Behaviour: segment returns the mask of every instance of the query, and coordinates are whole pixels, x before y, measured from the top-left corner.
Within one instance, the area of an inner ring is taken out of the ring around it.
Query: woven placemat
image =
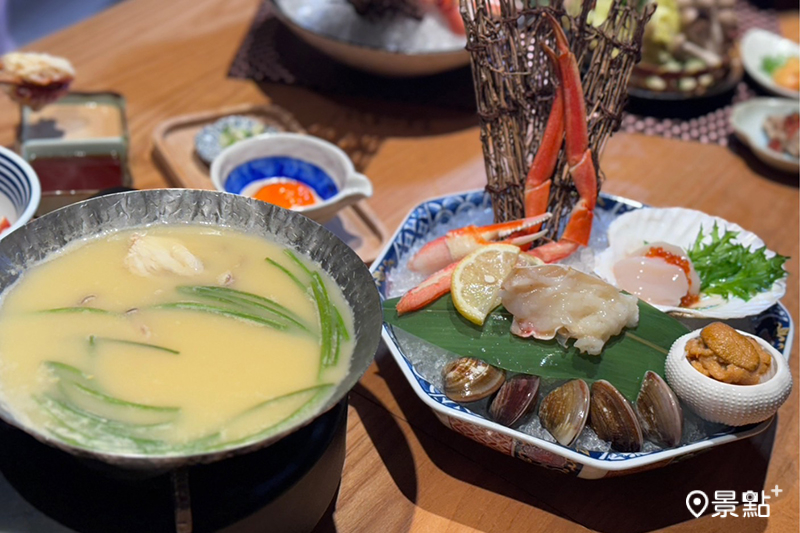
[[[298,38],[275,17],[274,6],[267,0],[261,6],[229,70],[230,77],[251,79],[257,82],[270,82],[304,86],[320,92],[403,102],[471,111],[476,109],[470,66],[440,74],[407,79],[401,78],[386,78],[369,74],[346,66],[325,55]]]
[[[271,2],[263,2],[229,70],[229,76],[251,79],[257,82],[269,82],[304,86],[321,92],[395,101],[471,111],[475,110],[474,91],[463,89],[471,86],[472,80],[469,67],[438,75],[411,79],[389,79],[364,73],[341,64],[318,51],[297,37],[276,19]],[[632,99],[621,123],[621,131],[686,140],[727,145],[732,129],[729,121],[732,105],[762,94],[752,81],[742,80],[732,89],[715,97],[681,101],[672,101]],[[776,10],[760,9],[743,0],[738,0],[736,7],[741,34],[752,28],[761,28],[778,34],[780,30]]]

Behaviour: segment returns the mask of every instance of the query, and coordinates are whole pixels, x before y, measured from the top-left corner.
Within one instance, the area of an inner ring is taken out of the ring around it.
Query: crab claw
[[[540,237],[541,233],[531,233],[531,228],[537,228],[551,216],[548,212],[538,216],[480,227],[470,226],[450,231],[445,235],[428,243],[409,260],[408,266],[411,271],[429,275],[442,269],[464,257],[477,248],[491,242],[499,241],[520,246],[527,244]]]

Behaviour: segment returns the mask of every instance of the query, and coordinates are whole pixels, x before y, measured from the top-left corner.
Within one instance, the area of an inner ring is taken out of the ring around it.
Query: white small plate
[[[750,29],[741,40],[741,51],[744,68],[752,78],[770,92],[783,96],[796,99],[800,96],[800,92],[791,90],[777,85],[772,79],[762,68],[762,62],[764,58],[778,56],[791,56],[800,57],[800,44],[765,30],[759,29]]]
[[[410,17],[397,16],[376,22],[372,22],[358,15],[347,0],[272,0],[278,17],[292,32],[318,50],[351,67],[375,74],[392,77],[410,77],[437,74],[467,65],[470,57],[465,49],[466,36],[453,34],[439,17],[427,13],[419,22]]]
[[[800,112],[800,101],[780,98],[756,98],[738,104],[733,107],[730,119],[736,135],[743,143],[749,146],[757,157],[766,164],[783,171],[797,173],[800,169],[800,160],[785,153],[780,153],[768,147],[768,138],[763,128],[763,123],[768,116],[775,115],[785,116],[795,112]]]

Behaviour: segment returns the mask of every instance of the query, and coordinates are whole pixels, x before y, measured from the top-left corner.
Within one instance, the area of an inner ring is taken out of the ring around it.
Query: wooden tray
[[[154,155],[171,185],[177,187],[199,189],[214,189],[209,176],[209,168],[194,152],[194,137],[206,125],[228,115],[241,115],[255,118],[282,131],[306,133],[297,121],[286,111],[274,105],[254,106],[246,105],[209,112],[179,116],[161,123],[153,132]],[[324,226],[354,249],[364,262],[369,264],[376,258],[383,246],[387,233],[383,225],[372,210],[363,201],[344,209],[332,220]]]

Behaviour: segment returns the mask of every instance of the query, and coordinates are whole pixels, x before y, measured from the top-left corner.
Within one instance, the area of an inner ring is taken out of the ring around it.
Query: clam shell
[[[509,427],[513,425],[531,410],[535,404],[538,397],[540,378],[536,376],[519,374],[506,381],[499,389],[489,408],[489,413],[492,419],[501,424]]]
[[[485,398],[497,391],[505,380],[505,371],[492,366],[485,362],[478,359],[464,357],[448,362],[443,369],[444,391],[447,397],[456,402],[472,402]]]
[[[583,380],[572,380],[554,390],[544,398],[539,409],[539,416],[542,426],[561,444],[565,446],[571,446],[582,431],[588,418],[590,402],[590,393],[589,388]]]
[[[759,237],[735,224],[699,211],[682,208],[644,208],[626,213],[618,217],[610,224],[608,232],[608,248],[596,256],[595,272],[602,278],[616,286],[616,281],[613,271],[614,264],[649,242],[664,241],[686,249],[692,246],[697,235],[702,230],[705,235],[711,232],[716,221],[721,233],[728,229],[740,233],[734,241],[752,249],[763,247],[764,243]],[[717,296],[701,296],[700,302],[691,308],[655,305],[662,311],[691,317],[729,319],[755,315],[775,304],[786,292],[786,277],[774,283],[770,289],[755,296],[748,301],[732,297],[727,300]],[[765,256],[771,257],[776,254],[768,249]]]
[[[674,447],[678,445],[682,436],[683,424],[683,412],[677,397],[660,375],[648,370],[644,377],[640,391],[636,402],[635,409],[645,438],[663,447]]]
[[[620,392],[607,381],[599,380],[593,383],[591,390],[590,424],[599,438],[611,443],[612,448],[625,452],[639,452],[643,444],[643,435],[636,416],[629,403]]]
[[[792,379],[787,362],[781,354],[760,337],[741,331],[736,330],[743,335],[756,339],[772,358],[770,369],[761,379],[761,383],[754,385],[739,385],[723,383],[704,375],[691,366],[684,353],[687,341],[699,336],[701,330],[696,330],[677,339],[671,348],[665,364],[665,373],[667,381],[678,397],[703,419],[732,426],[740,426],[760,422],[772,416],[789,396],[792,388]]]

